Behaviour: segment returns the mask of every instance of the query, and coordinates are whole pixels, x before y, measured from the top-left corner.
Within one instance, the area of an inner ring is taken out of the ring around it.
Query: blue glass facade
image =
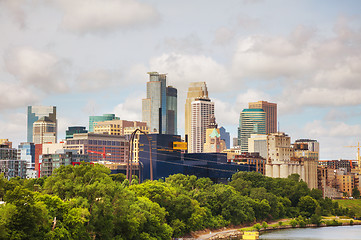
[[[239,171],[256,171],[253,167],[247,164],[241,165],[230,163],[227,162],[227,154],[223,153],[191,153],[182,155],[180,151],[173,149],[173,142],[179,142],[182,138],[177,135],[155,134],[149,134],[150,141],[151,141],[153,173],[153,179],[155,180],[168,177],[170,175],[179,173],[187,175],[194,175],[198,177],[208,177],[217,182],[231,178],[233,174]],[[141,164],[141,180],[150,179],[150,167],[149,144],[146,136],[142,135],[141,134],[139,144],[139,160]]]
[[[229,149],[230,149],[230,133],[226,131],[227,130],[223,127],[221,127],[219,128],[220,134],[220,139],[225,141],[226,145],[226,148]]]

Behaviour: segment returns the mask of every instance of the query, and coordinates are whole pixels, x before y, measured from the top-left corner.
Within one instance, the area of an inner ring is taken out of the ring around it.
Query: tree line
[[[237,172],[228,184],[214,183],[208,178],[200,178],[178,174],[170,176],[164,180],[150,181],[138,184],[137,178],[133,180],[131,186],[123,174],[110,174],[110,170],[100,165],[81,164],[80,166],[63,166],[55,170],[53,176],[36,179],[27,179],[13,178],[9,180],[0,177],[0,198],[5,202],[0,205],[0,239],[86,239],[143,240],[168,239],[185,235],[193,231],[208,229],[215,229],[231,225],[239,225],[288,218],[302,217],[317,221],[321,215],[343,215],[354,216],[353,212],[346,208],[341,207],[330,199],[323,199],[321,191],[316,189],[310,190],[304,182],[299,180],[299,175],[292,175],[286,179],[276,179],[267,177],[255,172]]]

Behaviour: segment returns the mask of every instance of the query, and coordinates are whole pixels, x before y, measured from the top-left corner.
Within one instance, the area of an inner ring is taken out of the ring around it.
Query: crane
[[[106,156],[111,156],[111,153],[106,153],[105,148],[106,147],[103,147],[103,151],[101,152],[89,150],[86,151],[89,153],[93,153],[98,154],[103,156],[103,159],[104,161]]]
[[[358,165],[358,169],[361,170],[361,162],[360,149],[361,145],[360,147],[360,143],[359,141],[357,146],[346,146],[344,147],[349,147],[353,148],[353,147],[357,148],[357,157]]]

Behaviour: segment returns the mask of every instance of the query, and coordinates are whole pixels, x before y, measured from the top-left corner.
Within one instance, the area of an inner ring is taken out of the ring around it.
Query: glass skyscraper
[[[33,139],[33,124],[37,121],[42,117],[46,117],[50,119],[50,121],[54,122],[57,128],[56,110],[56,106],[28,106],[27,123],[27,142],[34,142]],[[57,129],[55,129],[55,132],[57,132]]]
[[[248,152],[248,138],[250,138],[251,134],[266,134],[266,114],[264,110],[260,109],[245,109],[241,112],[240,117],[239,124],[238,143],[241,147],[241,152]]]
[[[177,131],[177,89],[170,86],[168,88],[166,85],[166,74],[160,74],[157,72],[149,72],[150,80],[147,84],[147,98],[142,100],[142,121],[146,122],[149,129],[151,133],[170,134],[176,135]]]

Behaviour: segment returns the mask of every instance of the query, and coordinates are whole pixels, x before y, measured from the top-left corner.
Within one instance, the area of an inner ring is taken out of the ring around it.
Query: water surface
[[[279,230],[263,234],[260,237],[260,239],[267,240],[310,240],[361,240],[361,225],[357,225],[355,226],[341,226],[331,227],[309,228],[305,228],[289,229]]]

